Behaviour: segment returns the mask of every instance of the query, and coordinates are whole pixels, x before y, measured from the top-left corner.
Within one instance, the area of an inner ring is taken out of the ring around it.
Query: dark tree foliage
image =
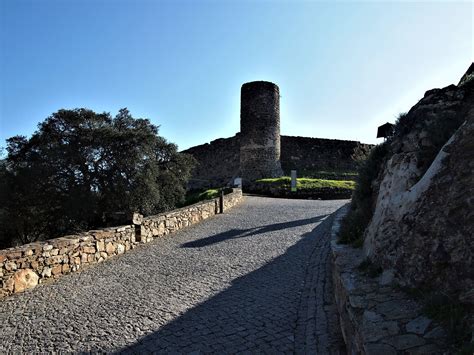
[[[187,180],[195,161],[191,156],[179,153],[176,146],[158,135],[158,128],[146,119],[134,119],[127,109],[121,109],[114,118],[108,113],[99,114],[87,109],[58,110],[39,125],[38,129],[29,140],[21,135],[7,139],[7,158],[0,162],[0,247],[58,237],[72,232],[104,226],[109,216],[119,213],[124,216],[136,211],[148,215],[171,209],[184,201]]]

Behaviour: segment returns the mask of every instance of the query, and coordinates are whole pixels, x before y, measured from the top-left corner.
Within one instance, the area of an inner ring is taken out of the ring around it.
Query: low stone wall
[[[348,210],[340,210],[335,218],[331,234],[332,268],[335,300],[339,314],[341,328],[346,345],[348,354],[440,354],[447,353],[447,336],[445,330],[438,324],[421,313],[422,306],[396,287],[392,273],[388,270],[376,277],[370,277],[359,268],[365,258],[363,250],[346,245],[337,244],[337,234],[339,230],[340,221]]]
[[[137,213],[133,217],[133,224],[90,231],[7,249],[0,251],[0,298],[35,287],[39,283],[46,283],[69,273],[79,271],[86,267],[102,262],[116,255],[120,255],[134,248],[143,243],[148,243],[156,237],[161,237],[203,220],[219,213],[219,199],[216,198],[179,209],[145,218]],[[224,211],[238,204],[242,199],[242,191],[235,188],[233,192],[224,196]]]

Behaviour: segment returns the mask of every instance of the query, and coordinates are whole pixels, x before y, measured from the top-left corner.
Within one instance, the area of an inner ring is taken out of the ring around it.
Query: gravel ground
[[[133,353],[151,352],[170,353],[212,352],[217,353],[337,353],[341,346],[341,339],[332,297],[329,264],[328,234],[331,221],[329,215],[348,201],[322,201],[275,199],[247,196],[243,203],[223,214],[150,243],[77,274],[70,274],[49,285],[41,285],[29,292],[16,295],[0,302],[0,353],[69,351],[76,352],[99,351]]]

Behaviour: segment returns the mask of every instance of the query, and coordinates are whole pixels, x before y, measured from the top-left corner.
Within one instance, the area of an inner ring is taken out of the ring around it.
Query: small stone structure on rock
[[[264,81],[256,81],[243,84],[241,90],[241,127],[240,150],[240,164],[241,174],[244,181],[252,181],[260,178],[279,177],[283,175],[280,160],[280,98],[278,86],[273,83]]]

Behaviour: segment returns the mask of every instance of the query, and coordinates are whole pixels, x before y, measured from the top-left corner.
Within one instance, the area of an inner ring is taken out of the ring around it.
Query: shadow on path
[[[181,248],[192,248],[203,247],[225,241],[225,240],[252,236],[269,232],[291,228],[316,223],[328,216],[326,215],[322,215],[320,216],[293,221],[277,223],[259,227],[247,229],[232,229],[228,231],[204,238],[182,244]]]
[[[331,216],[318,225],[310,232],[301,235],[301,239],[288,248],[286,252],[258,269],[233,280],[228,288],[190,309],[180,316],[153,333],[146,336],[130,346],[120,349],[117,353],[192,353],[234,353],[238,352],[263,353],[295,353],[295,335],[301,296],[312,251],[318,248],[326,248],[328,241],[328,232],[332,222]],[[207,245],[231,238],[246,236],[319,221],[324,217],[320,217],[287,223],[280,223],[256,229],[223,233],[204,239],[201,245]],[[327,335],[327,342],[331,343],[331,336]],[[325,264],[324,260],[316,263]]]

